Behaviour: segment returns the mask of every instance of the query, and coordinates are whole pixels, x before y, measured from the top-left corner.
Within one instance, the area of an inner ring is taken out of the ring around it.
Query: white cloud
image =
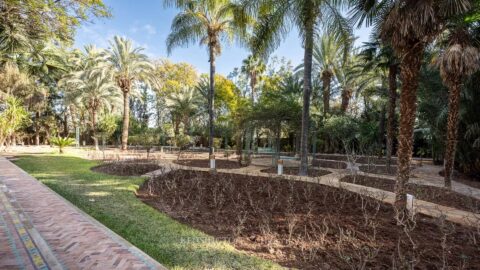
[[[157,32],[155,27],[149,24],[145,24],[143,27],[143,28],[147,33],[151,35],[155,35]]]

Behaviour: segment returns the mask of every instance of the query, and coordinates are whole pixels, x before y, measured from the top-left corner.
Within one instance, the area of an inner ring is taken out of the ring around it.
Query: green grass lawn
[[[243,253],[234,249],[231,244],[221,241],[216,241],[211,237],[199,231],[180,223],[144,204],[134,196],[134,192],[145,179],[138,177],[121,177],[92,172],[90,168],[99,163],[75,157],[47,154],[31,156],[21,156],[15,163],[29,173],[84,211],[151,256],[170,269],[279,269],[278,265]]]

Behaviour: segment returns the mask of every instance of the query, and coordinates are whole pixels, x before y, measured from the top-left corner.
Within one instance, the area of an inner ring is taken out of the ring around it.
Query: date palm
[[[400,100],[400,111],[398,159],[398,167],[397,180],[395,188],[396,197],[395,202],[395,207],[397,211],[397,219],[406,212],[406,185],[410,176],[410,167],[413,149],[413,134],[415,121],[417,93],[420,69],[425,49],[444,29],[449,19],[466,13],[472,8],[473,0],[460,0],[456,1],[446,0],[428,1],[400,0],[392,0],[388,1],[382,0],[371,1],[359,0],[352,0],[353,11],[352,19],[361,25],[364,21],[369,25],[373,24],[381,39],[386,44],[390,44],[400,61],[400,77],[402,82]]]
[[[86,53],[82,55],[83,69],[72,73],[68,75],[60,81],[59,85],[66,91],[66,98],[76,104],[82,104],[90,114],[90,129],[95,146],[98,150],[98,142],[96,137],[97,125],[97,115],[102,111],[108,111],[113,107],[121,103],[120,90],[113,79],[113,75],[106,63],[104,55],[102,51],[92,46],[86,46]]]
[[[242,72],[247,75],[248,79],[250,80],[251,98],[252,103],[254,103],[255,99],[255,91],[258,84],[261,79],[262,74],[265,72],[266,68],[264,62],[260,59],[252,55],[251,55],[244,59],[243,61],[241,69]]]
[[[386,149],[386,160],[387,170],[391,169],[393,149],[393,142],[395,134],[395,115],[397,96],[397,79],[399,71],[399,62],[392,49],[390,46],[382,46],[379,41],[374,41],[365,43],[360,54],[361,59],[364,60],[364,70],[368,71],[377,70],[388,71],[388,94],[387,117],[387,126]]]
[[[258,21],[253,32],[254,37],[251,42],[251,46],[253,51],[260,55],[265,56],[272,52],[276,49],[292,27],[297,27],[304,48],[303,71],[303,102],[302,117],[301,140],[300,150],[301,154],[301,161],[299,171],[299,175],[307,175],[308,165],[308,138],[310,110],[310,103],[312,88],[312,60],[313,50],[317,33],[320,28],[330,31],[347,40],[351,35],[351,30],[349,25],[346,20],[342,17],[338,8],[347,1],[335,0],[242,0],[242,6],[245,14],[257,15]]]
[[[123,114],[122,141],[121,149],[126,151],[128,143],[130,108],[129,102],[131,93],[134,83],[139,82],[150,83],[154,80],[152,78],[154,71],[154,67],[150,62],[145,54],[142,53],[143,48],[139,47],[134,47],[131,40],[117,36],[116,35],[110,43],[110,48],[108,49],[106,58],[109,63],[110,67],[114,74],[114,79],[117,85],[121,90],[123,94]]]
[[[458,133],[460,95],[465,79],[480,68],[480,53],[479,49],[473,46],[473,41],[466,26],[458,26],[447,33],[446,41],[446,48],[442,50],[436,62],[440,69],[440,73],[444,83],[449,89],[448,117],[447,118],[447,135],[446,148],[444,162],[444,179],[446,188],[451,188],[451,182],[455,158]]]
[[[181,9],[181,12],[174,17],[171,27],[171,32],[167,39],[167,49],[169,53],[176,47],[180,47],[187,46],[193,43],[199,43],[206,46],[208,50],[208,57],[210,65],[210,74],[208,106],[209,120],[209,154],[213,155],[214,121],[214,98],[215,86],[216,58],[222,53],[222,42],[231,43],[235,36],[240,37],[244,36],[242,29],[244,28],[238,26],[235,19],[234,6],[232,2],[228,0],[219,0],[215,1],[207,0],[199,0],[195,1],[183,0],[165,0],[166,6],[174,6]]]

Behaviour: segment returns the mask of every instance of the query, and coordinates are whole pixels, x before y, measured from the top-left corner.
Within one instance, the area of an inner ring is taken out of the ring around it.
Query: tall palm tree
[[[373,42],[368,42],[364,43],[363,49],[360,54],[360,58],[364,60],[364,70],[368,71],[377,70],[388,71],[388,94],[387,117],[387,126],[386,149],[386,160],[387,170],[391,169],[393,149],[393,144],[395,133],[395,115],[397,95],[397,79],[399,71],[399,62],[392,49],[390,46],[382,46],[378,40]]]
[[[242,73],[246,74],[248,79],[250,80],[251,98],[253,104],[255,101],[255,92],[257,85],[261,79],[262,74],[266,71],[266,66],[264,62],[260,59],[259,58],[252,55],[249,55],[245,60],[244,58],[241,69]]]
[[[122,144],[121,149],[126,151],[128,143],[130,108],[129,102],[130,100],[130,95],[135,82],[141,81],[145,83],[150,83],[153,81],[152,76],[154,72],[154,67],[150,62],[145,54],[142,53],[143,48],[133,46],[132,41],[116,35],[110,43],[110,47],[107,52],[107,60],[114,74],[114,78],[118,87],[120,88],[123,94],[123,116],[122,139]]]
[[[213,155],[214,121],[214,98],[215,86],[216,58],[221,54],[223,42],[231,43],[236,35],[240,37],[244,36],[242,28],[238,26],[234,17],[234,6],[231,0],[219,0],[215,1],[207,0],[189,1],[165,0],[166,6],[175,6],[182,10],[173,20],[171,27],[171,32],[167,39],[167,49],[169,53],[176,47],[186,46],[198,42],[202,45],[207,46],[210,66],[210,74],[208,106],[209,118],[209,154]]]
[[[112,107],[121,104],[120,90],[116,84],[112,73],[106,63],[104,55],[102,51],[92,46],[86,46],[86,52],[82,57],[84,60],[84,69],[67,75],[60,81],[59,85],[67,91],[66,96],[67,100],[75,100],[71,103],[82,104],[90,114],[90,131],[95,144],[96,149],[98,150],[98,141],[96,136],[97,124],[97,116],[100,111],[105,110],[109,111]]]
[[[400,77],[402,82],[400,100],[400,111],[398,161],[398,171],[395,189],[396,196],[395,207],[397,214],[397,219],[402,217],[406,210],[406,185],[410,176],[410,167],[413,148],[413,135],[416,111],[417,92],[420,69],[425,49],[444,29],[447,21],[452,17],[464,14],[472,8],[473,0],[465,0],[453,1],[449,0],[427,1],[394,0],[390,1],[378,0],[374,1],[352,0],[353,10],[352,19],[361,25],[366,21],[367,25],[373,24],[383,42],[391,45],[394,51],[400,60]]]
[[[479,49],[473,46],[472,38],[466,26],[460,25],[450,31],[447,35],[446,40],[447,46],[440,54],[436,62],[440,69],[440,73],[444,83],[449,89],[448,119],[447,122],[447,135],[446,148],[444,162],[444,179],[446,188],[451,188],[451,182],[455,158],[458,133],[460,95],[465,79],[480,68],[480,53]]]
[[[323,35],[318,43],[315,44],[313,51],[313,69],[315,73],[319,75],[322,82],[323,110],[324,117],[329,113],[330,109],[331,84],[336,70],[339,70],[343,63],[349,47],[348,40],[340,40],[336,37],[332,35]]]
[[[346,20],[342,17],[338,9],[346,1],[336,0],[242,0],[242,7],[246,14],[252,14],[259,18],[254,30],[254,37],[251,42],[252,50],[258,54],[265,56],[277,48],[292,26],[298,29],[304,49],[303,68],[304,66],[302,124],[301,135],[301,161],[299,171],[299,175],[306,175],[308,167],[308,134],[309,128],[310,98],[312,90],[312,59],[316,33],[319,28],[323,28],[333,32],[345,39],[350,37],[350,27]]]

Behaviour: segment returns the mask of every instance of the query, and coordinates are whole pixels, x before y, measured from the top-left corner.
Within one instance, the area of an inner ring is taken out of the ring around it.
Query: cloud
[[[143,27],[143,28],[147,33],[151,35],[155,35],[157,32],[155,27],[149,24],[145,24]]]

